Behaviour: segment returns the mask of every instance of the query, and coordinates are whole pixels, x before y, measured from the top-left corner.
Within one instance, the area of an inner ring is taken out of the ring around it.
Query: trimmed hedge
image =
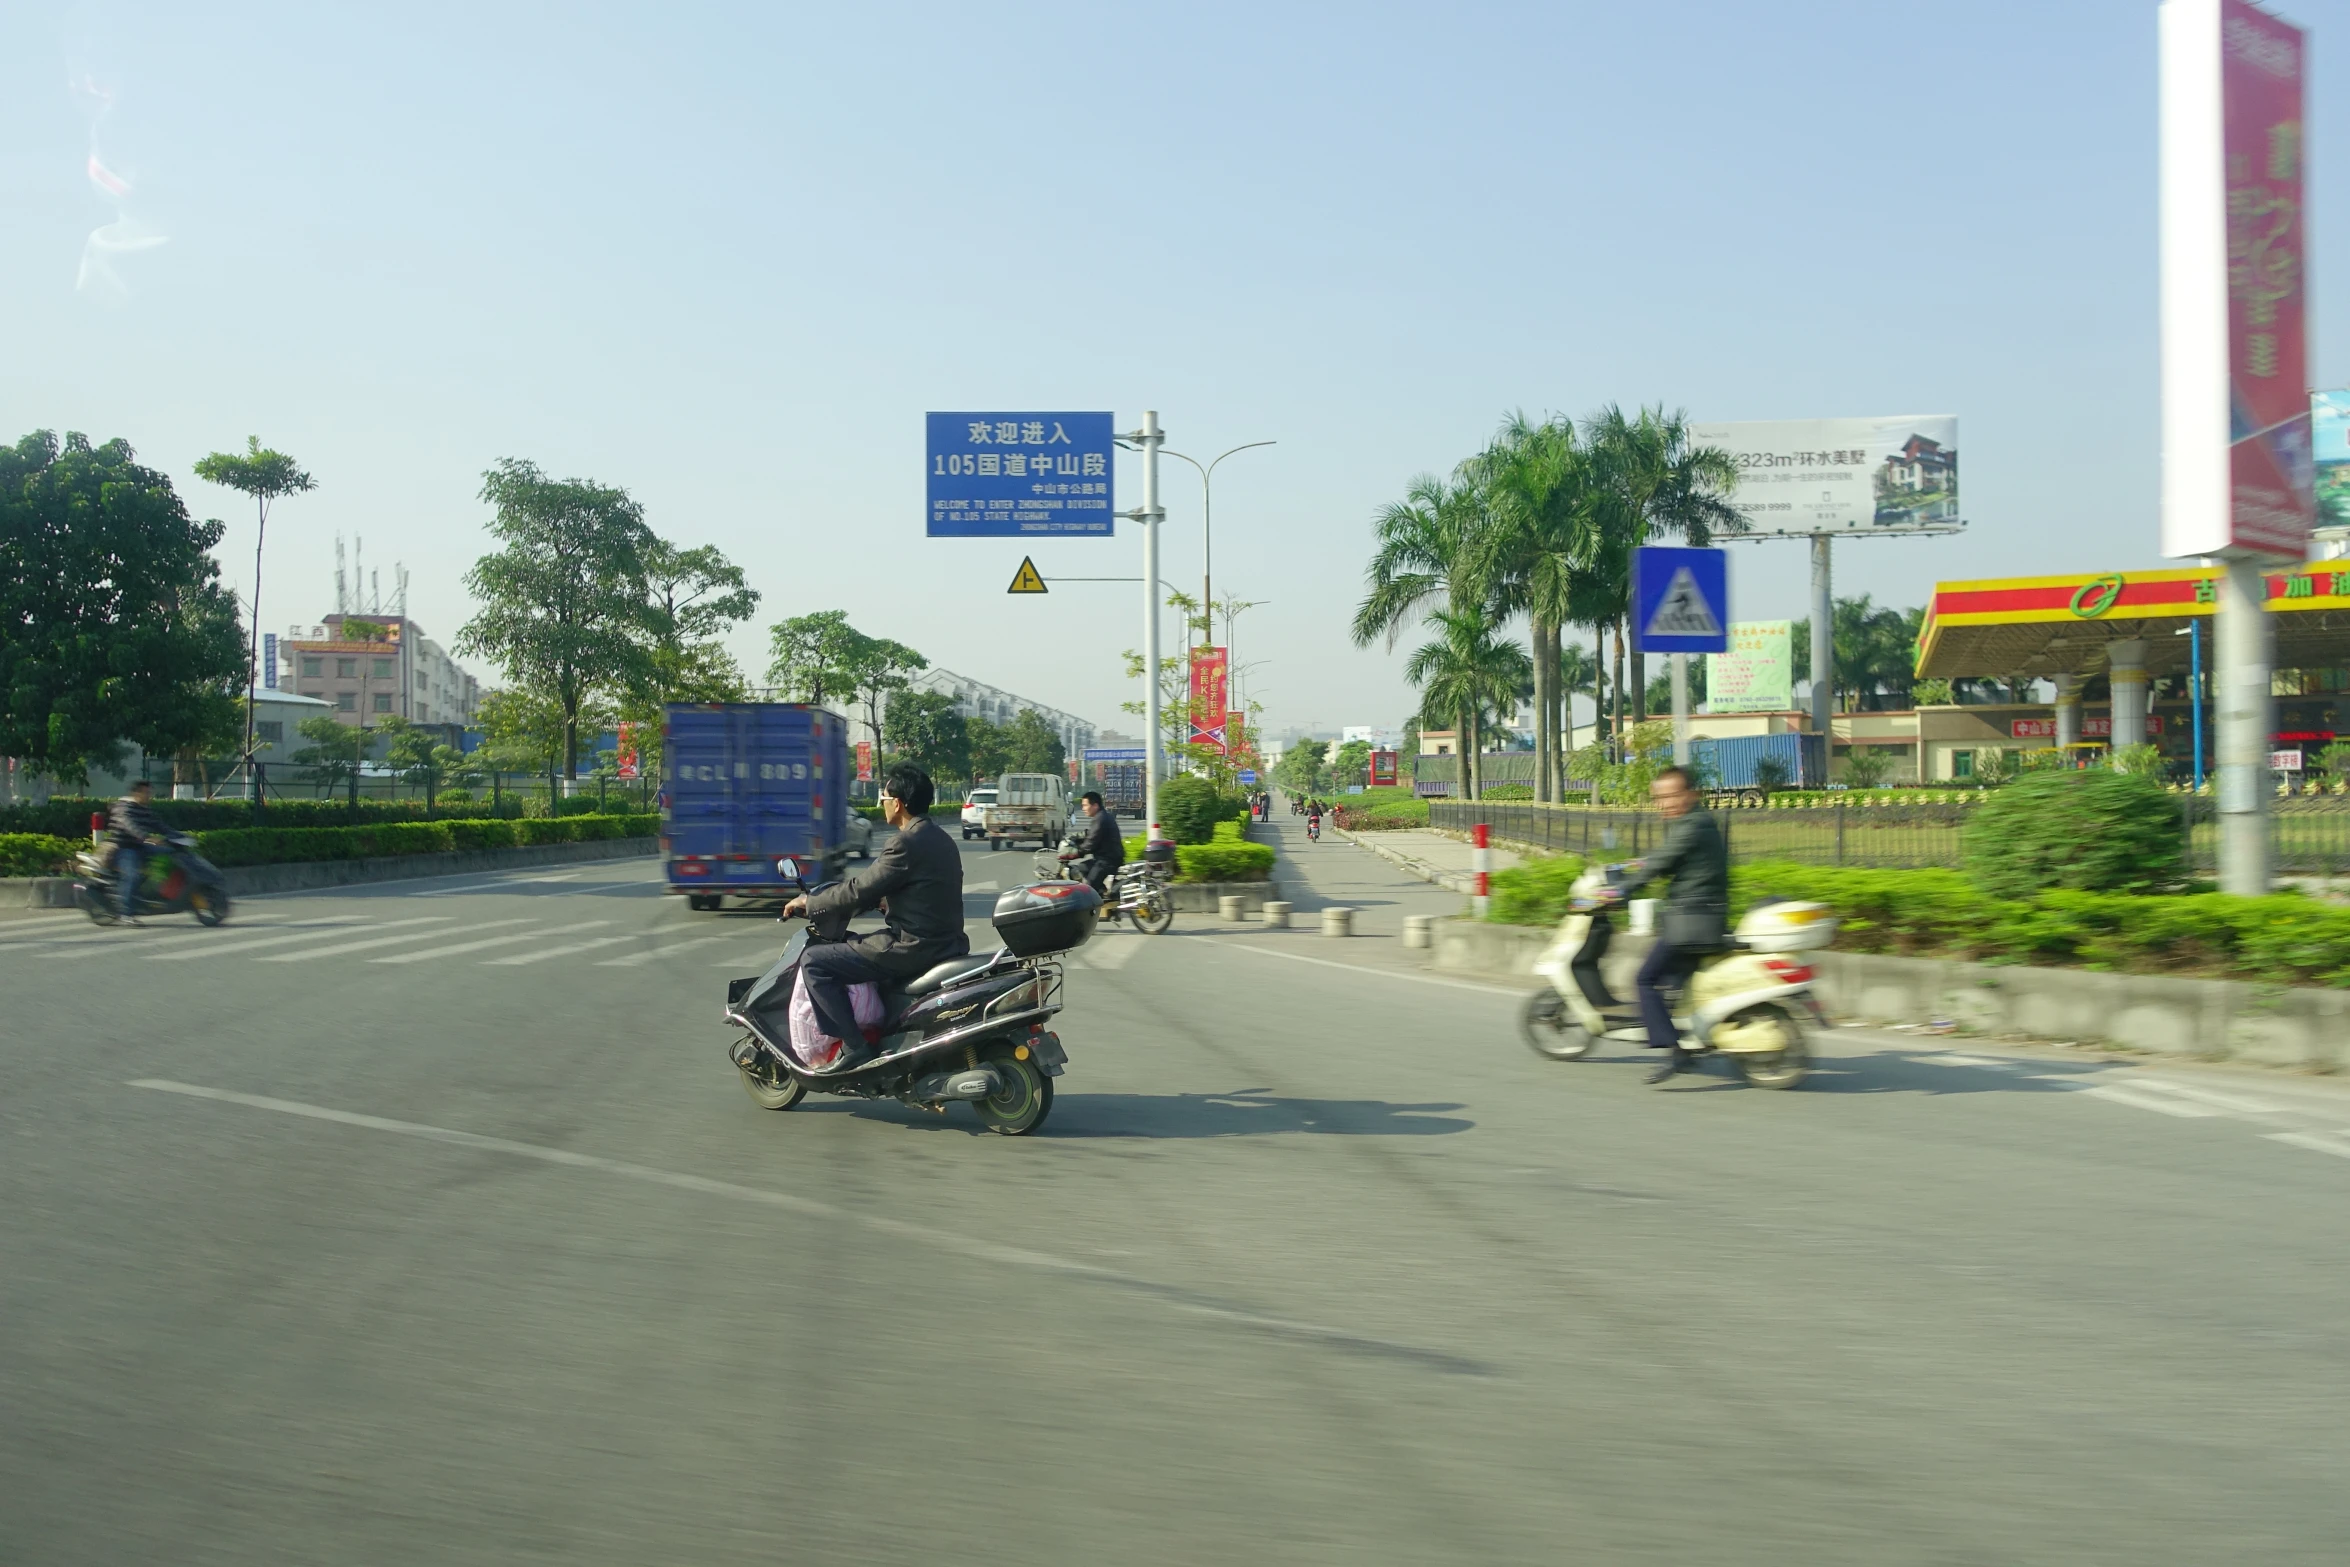
[[[1731,869],[1733,915],[1766,897],[1826,902],[1841,920],[1836,945],[1843,950],[2145,973],[2231,978],[2278,984],[2350,987],[2350,911],[2289,892],[2248,898],[2214,893],[2159,895],[2048,890],[2023,900],[1992,898],[1956,871],[1842,869],[1756,861]]]
[[[44,834],[0,832],[0,877],[34,877],[64,874],[69,870],[76,855],[87,845],[89,840]]]
[[[196,834],[199,851],[222,867],[337,860],[652,836],[658,832],[658,816],[649,814],[512,819],[462,818],[445,821],[394,823],[352,827],[276,827],[223,829]]]
[[[1179,844],[1176,849],[1176,882],[1252,881],[1267,879],[1278,857],[1272,846],[1246,841],[1241,821],[1223,821],[1214,826],[1212,841],[1204,844]],[[1142,834],[1124,839],[1127,862],[1131,863],[1142,859],[1147,840]]]
[[[1358,796],[1349,796],[1335,807],[1335,825],[1346,831],[1373,831],[1423,829],[1429,825],[1429,802],[1409,789],[1397,787],[1368,789]]]
[[[1583,873],[1586,864],[1580,856],[1564,855],[1530,858],[1518,866],[1493,873],[1489,880],[1490,900],[1488,920],[1508,924],[1551,926],[1563,919],[1569,908],[1571,884]]]

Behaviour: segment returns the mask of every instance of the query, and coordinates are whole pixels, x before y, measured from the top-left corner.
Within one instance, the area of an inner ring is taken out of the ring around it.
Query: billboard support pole
[[[1814,730],[1825,738],[1828,759],[1833,762],[1832,724],[1834,681],[1832,570],[1832,541],[1830,535],[1819,533],[1812,535],[1812,592],[1810,665],[1812,682],[1811,705]]]
[[[1162,705],[1160,675],[1158,524],[1164,517],[1159,494],[1159,452],[1164,440],[1155,409],[1144,412],[1142,426],[1131,439],[1141,450],[1143,461],[1143,494],[1135,515],[1143,532],[1144,638],[1146,729],[1144,769],[1144,813],[1147,833],[1154,836],[1158,830],[1157,800],[1164,770],[1162,752]]]
[[[2217,725],[2220,891],[2253,897],[2269,891],[2268,783],[2267,762],[2272,735],[2271,667],[2274,631],[2265,608],[2266,576],[2258,564],[2231,560],[2220,580],[2215,653],[2220,674]]]
[[[1672,711],[1674,765],[1687,769],[1690,763],[1690,711],[1688,674],[1689,654],[1676,652],[1669,655]]]

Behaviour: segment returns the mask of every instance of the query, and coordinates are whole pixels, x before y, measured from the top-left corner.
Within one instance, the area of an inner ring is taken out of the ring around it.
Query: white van
[[[985,833],[993,850],[1013,841],[1032,841],[1040,848],[1058,846],[1068,812],[1068,787],[1061,775],[1042,773],[1007,773],[998,780],[995,800],[984,812]]]

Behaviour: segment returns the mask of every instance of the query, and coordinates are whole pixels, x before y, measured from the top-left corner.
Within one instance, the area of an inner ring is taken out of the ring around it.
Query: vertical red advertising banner
[[[624,780],[635,780],[641,776],[639,755],[636,745],[634,733],[636,726],[631,723],[622,723],[617,727],[618,743],[615,760],[617,777]]]
[[[1398,753],[1391,750],[1375,750],[1370,755],[1370,782],[1373,787],[1395,787],[1397,780]]]
[[[2164,0],[2161,11],[2161,276],[2164,554],[2295,561],[2304,558],[2314,520],[2314,473],[2306,340],[2305,97],[2306,40],[2302,31],[2247,0]]]
[[[856,768],[856,780],[862,782],[871,782],[874,776],[874,766],[873,743],[869,741],[859,741],[855,745]]]
[[[1227,710],[1227,649],[1216,646],[1195,647],[1191,652],[1190,689],[1192,713],[1190,743],[1222,753],[1225,749],[1223,720]]]

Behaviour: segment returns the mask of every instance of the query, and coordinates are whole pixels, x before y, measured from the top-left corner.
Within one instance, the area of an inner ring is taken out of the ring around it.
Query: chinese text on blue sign
[[[1724,553],[1720,550],[1672,547],[1642,547],[1636,551],[1634,567],[1634,649],[1646,653],[1719,653],[1727,651],[1729,617]]]
[[[928,535],[935,537],[995,537],[1052,534],[1110,535],[1114,532],[1113,479],[1114,420],[1112,413],[932,413],[927,415]]]

